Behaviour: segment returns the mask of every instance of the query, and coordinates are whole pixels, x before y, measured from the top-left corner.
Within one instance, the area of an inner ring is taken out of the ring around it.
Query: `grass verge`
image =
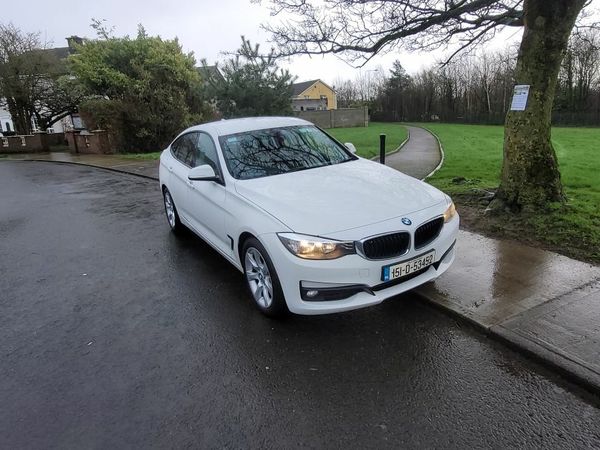
[[[386,134],[386,153],[396,150],[407,137],[407,130],[403,125],[392,123],[383,123],[371,122],[368,127],[336,128],[325,130],[342,143],[351,142],[357,149],[357,154],[365,158],[371,158],[379,154],[379,134]]]
[[[446,158],[443,167],[428,181],[453,196],[463,213],[464,222],[467,228],[497,237],[510,238],[545,248],[582,260],[600,264],[600,159],[598,153],[600,138],[600,128],[552,128],[552,140],[559,162],[564,189],[568,199],[567,205],[552,205],[547,211],[537,214],[503,214],[491,216],[483,213],[490,197],[485,192],[493,192],[498,186],[502,160],[503,126],[491,126],[441,124],[428,124],[424,125],[438,136],[444,148]]]

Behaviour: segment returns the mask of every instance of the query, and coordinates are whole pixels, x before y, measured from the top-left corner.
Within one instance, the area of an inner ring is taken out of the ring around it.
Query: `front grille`
[[[419,249],[425,246],[434,240],[440,233],[444,223],[443,217],[439,217],[428,222],[420,226],[416,229],[414,238],[415,242],[415,249]]]
[[[408,250],[410,243],[410,236],[408,232],[399,232],[396,233],[379,236],[368,239],[362,242],[362,249],[365,256],[369,259],[387,259],[405,254]]]

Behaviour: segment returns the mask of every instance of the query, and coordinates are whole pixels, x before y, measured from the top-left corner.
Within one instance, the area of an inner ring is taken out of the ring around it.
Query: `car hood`
[[[430,185],[383,165],[362,159],[354,161],[284,174],[248,180],[237,180],[235,186],[237,193],[255,204],[282,222],[288,227],[296,232],[317,235],[324,235],[376,223],[427,208],[444,201],[444,194]]]

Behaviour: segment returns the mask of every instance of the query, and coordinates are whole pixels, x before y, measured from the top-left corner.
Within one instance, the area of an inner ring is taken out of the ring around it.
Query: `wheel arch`
[[[258,239],[255,235],[247,231],[243,231],[238,238],[238,240],[237,251],[240,263],[243,270],[243,256],[242,254],[244,243],[250,238]]]

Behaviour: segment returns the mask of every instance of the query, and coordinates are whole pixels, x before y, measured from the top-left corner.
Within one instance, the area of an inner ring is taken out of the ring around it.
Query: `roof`
[[[30,51],[29,54],[36,55],[43,55],[60,61],[64,60],[70,55],[70,51],[69,47],[61,47],[59,48],[35,49]]]
[[[58,48],[53,48],[44,50],[44,51],[60,60],[65,59],[71,54],[71,51],[69,47],[60,47]]]
[[[202,79],[206,81],[209,79],[223,79],[223,76],[217,66],[213,65],[214,66],[200,66],[196,67],[196,69],[200,75]]]
[[[314,79],[316,80],[313,80],[297,83],[292,84],[292,96],[297,96],[299,95],[315,83],[319,81],[319,79]]]
[[[62,47],[58,48],[38,49],[31,50],[26,54],[39,58],[47,64],[53,65],[51,72],[55,74],[68,74],[68,69],[66,63],[67,58],[71,54],[69,47]]]
[[[297,83],[292,84],[292,96],[294,97],[298,96],[308,89],[310,87],[317,82],[320,82],[333,91],[334,91],[334,89],[320,79],[316,79],[314,80],[313,80]]]
[[[253,130],[257,130],[278,127],[285,127],[303,125],[313,125],[312,123],[305,120],[293,117],[253,117],[249,118],[244,118],[223,120],[211,122],[195,126],[185,130],[186,132],[195,130],[208,132],[220,136],[234,134]]]

